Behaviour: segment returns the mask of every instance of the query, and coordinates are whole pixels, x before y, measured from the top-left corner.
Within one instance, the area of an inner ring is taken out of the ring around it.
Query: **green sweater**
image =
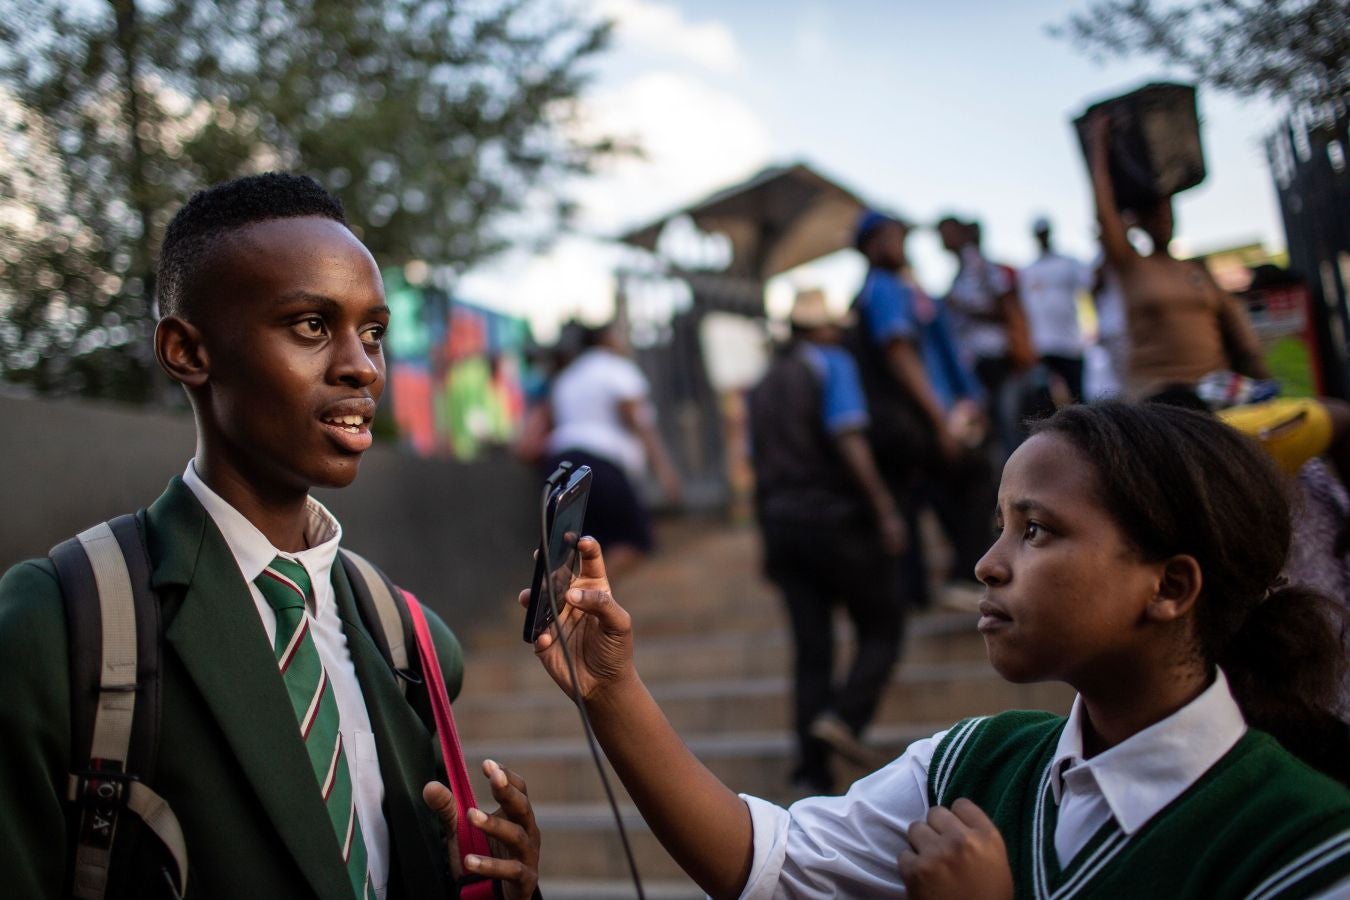
[[[1293,758],[1270,736],[1252,729],[1200,779],[1134,834],[1127,836],[1113,820],[1101,828],[1063,870],[1059,865],[1054,840],[1058,807],[1051,792],[1050,767],[1066,719],[1043,712],[1009,712],[991,718],[967,719],[953,727],[938,746],[928,773],[928,789],[932,804],[948,806],[962,796],[978,804],[998,827],[1008,848],[1017,898],[1117,897],[1122,898],[1293,898],[1313,896],[1350,875],[1350,791]]]

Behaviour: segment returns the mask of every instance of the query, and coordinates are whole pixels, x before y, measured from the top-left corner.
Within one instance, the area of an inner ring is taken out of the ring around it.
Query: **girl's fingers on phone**
[[[530,595],[531,591],[527,589],[521,591],[518,596],[518,603],[523,608],[528,608]]]
[[[604,564],[602,551],[599,542],[593,537],[587,535],[580,539],[577,546],[581,559],[581,565],[580,578],[604,580],[607,576]]]
[[[566,593],[568,605],[595,616],[606,629],[612,631],[627,631],[632,622],[627,612],[615,602],[609,590],[591,589],[582,589],[574,587]]]

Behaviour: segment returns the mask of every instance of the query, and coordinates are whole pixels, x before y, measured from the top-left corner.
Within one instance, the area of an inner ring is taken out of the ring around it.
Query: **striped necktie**
[[[253,582],[276,613],[275,650],[278,666],[298,721],[300,731],[347,868],[355,897],[375,896],[367,870],[367,853],[355,807],[353,785],[339,727],[339,710],[310,629],[310,617],[305,614],[307,598],[311,595],[311,582],[302,565],[279,556]]]

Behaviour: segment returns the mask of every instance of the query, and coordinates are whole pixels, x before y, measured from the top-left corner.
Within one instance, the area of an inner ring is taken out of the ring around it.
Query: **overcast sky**
[[[573,190],[582,203],[581,231],[604,237],[647,222],[772,164],[803,160],[870,200],[924,223],[950,211],[981,218],[991,254],[1016,265],[1034,257],[1029,222],[1040,213],[1052,217],[1062,250],[1086,257],[1093,254],[1090,199],[1084,169],[1069,120],[1090,102],[1173,74],[1151,60],[1099,65],[1045,30],[1085,4],[1085,0],[1022,0],[1014,5],[956,0],[838,0],[829,4],[815,0],[591,0],[587,7],[618,20],[614,47],[598,65],[586,106],[589,128],[639,139],[647,156],[617,163]],[[1262,142],[1281,118],[1274,104],[1202,91],[1199,99],[1209,179],[1178,200],[1178,241],[1182,250],[1201,251],[1255,240],[1280,248],[1285,243]],[[463,277],[457,291],[463,298],[527,316],[546,340],[559,320],[578,314],[596,320],[612,310],[614,251],[592,237],[572,236],[544,254],[511,253]],[[795,286],[822,285],[836,305],[846,305],[861,276],[860,260],[848,252],[782,279],[771,291],[771,309],[782,310]],[[944,288],[952,269],[931,233],[918,233],[909,244],[921,281],[934,291]]]

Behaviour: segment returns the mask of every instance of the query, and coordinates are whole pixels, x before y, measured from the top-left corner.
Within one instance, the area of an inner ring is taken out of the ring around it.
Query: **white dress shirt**
[[[898,856],[908,845],[905,835],[910,824],[926,817],[930,804],[927,788],[928,768],[945,731],[911,745],[903,755],[879,771],[855,783],[844,796],[806,798],[785,809],[755,797],[740,795],[750,809],[754,834],[753,862],[742,898],[796,898],[819,900],[836,897],[907,896],[898,874]],[[1067,865],[1103,824],[1113,817],[1126,835],[1132,835],[1196,781],[1237,743],[1247,729],[1221,670],[1213,684],[1187,706],[1087,761],[1082,757],[1082,700],[1076,699],[1051,763],[1052,794],[1059,807],[1054,844],[1061,866]],[[1350,898],[1350,879],[1320,896]]]
[[[358,817],[366,845],[368,870],[378,898],[386,897],[389,859],[389,834],[382,810],[384,791],[374,735],[337,609],[331,578],[341,536],[341,526],[326,508],[312,497],[307,500],[306,542],[310,549],[292,553],[277,550],[254,525],[202,481],[190,459],[182,479],[203,506],[223,536],[250,591],[269,643],[269,651],[275,643],[276,613],[253,582],[279,554],[304,566],[313,587],[313,607],[306,610],[314,643],[328,676],[338,708],[343,745],[353,750],[348,759]]]

